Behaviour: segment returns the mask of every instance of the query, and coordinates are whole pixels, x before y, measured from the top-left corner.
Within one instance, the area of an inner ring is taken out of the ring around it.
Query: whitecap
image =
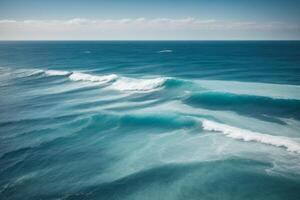
[[[73,72],[69,77],[71,80],[76,81],[81,81],[92,82],[105,83],[110,82],[118,78],[118,76],[114,74],[100,76],[87,74],[85,73],[77,72]]]
[[[46,70],[45,73],[47,76],[65,76],[70,74],[72,72],[67,71],[55,70]]]
[[[211,131],[219,132],[230,138],[241,140],[248,142],[257,142],[274,146],[278,147],[282,147],[286,148],[286,150],[291,152],[300,153],[300,143],[297,142],[290,138],[282,136],[277,136],[266,134],[251,131],[242,129],[219,123],[211,121],[205,120],[202,121],[202,126],[204,130]]]
[[[174,51],[172,50],[167,49],[165,50],[158,51],[158,53],[172,53]]]
[[[111,85],[111,88],[122,91],[152,91],[159,88],[160,87],[164,84],[167,79],[165,78],[159,78],[147,79],[143,79],[127,78],[123,77],[119,79]]]

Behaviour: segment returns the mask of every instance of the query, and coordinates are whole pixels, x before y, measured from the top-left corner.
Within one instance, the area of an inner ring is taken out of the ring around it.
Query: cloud
[[[94,21],[80,18],[76,18],[69,20],[65,22],[64,21],[60,21],[56,22],[59,24],[60,23],[64,23],[72,25],[81,25],[94,23]]]
[[[0,24],[14,23],[16,22],[16,20],[12,20],[4,19],[5,20],[0,20]]]
[[[234,39],[247,38],[254,34],[260,36],[268,37],[268,33],[272,38],[276,34],[280,36],[285,35],[291,35],[299,33],[299,24],[290,24],[279,22],[271,22],[265,23],[237,21],[226,21],[211,19],[200,20],[190,17],[178,19],[164,18],[158,18],[148,19],[141,17],[139,18],[107,19],[92,19],[76,18],[68,20],[8,20],[6,19],[0,20],[0,39],[87,39]]]

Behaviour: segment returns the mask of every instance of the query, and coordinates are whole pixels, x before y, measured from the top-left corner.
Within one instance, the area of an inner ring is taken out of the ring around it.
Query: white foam
[[[167,50],[162,50],[157,53],[170,53],[174,51],[170,50],[166,49]]]
[[[145,79],[141,79],[127,78],[123,77],[119,79],[111,85],[111,88],[118,90],[125,91],[151,91],[156,89],[160,87],[164,84],[167,79],[165,78],[161,78]]]
[[[67,71],[55,70],[46,70],[45,73],[47,76],[65,76],[70,74],[72,72]]]
[[[114,74],[109,75],[105,75],[101,76],[93,75],[77,72],[73,72],[69,77],[71,80],[75,81],[79,81],[94,82],[105,83],[110,82],[118,78],[118,76]]]
[[[300,153],[300,143],[297,142],[287,137],[270,135],[251,131],[238,128],[223,124],[218,123],[213,121],[203,120],[202,122],[202,126],[204,130],[220,132],[221,133],[228,137],[249,142],[247,141],[257,142],[265,144],[272,145],[278,147],[283,147],[287,149],[287,151],[293,152]]]

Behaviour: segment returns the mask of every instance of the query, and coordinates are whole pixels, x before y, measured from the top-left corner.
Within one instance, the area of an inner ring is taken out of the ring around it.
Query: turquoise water
[[[282,42],[268,41],[223,41],[139,42],[101,42],[97,41],[81,42],[2,42],[0,49],[0,199],[141,199],[264,199],[300,199],[300,42],[290,41]]]

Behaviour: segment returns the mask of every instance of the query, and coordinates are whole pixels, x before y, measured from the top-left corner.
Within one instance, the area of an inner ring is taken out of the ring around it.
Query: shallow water
[[[300,198],[300,42],[255,41],[251,42],[224,41],[214,42],[154,42],[48,42],[0,42],[0,199],[296,199]]]

